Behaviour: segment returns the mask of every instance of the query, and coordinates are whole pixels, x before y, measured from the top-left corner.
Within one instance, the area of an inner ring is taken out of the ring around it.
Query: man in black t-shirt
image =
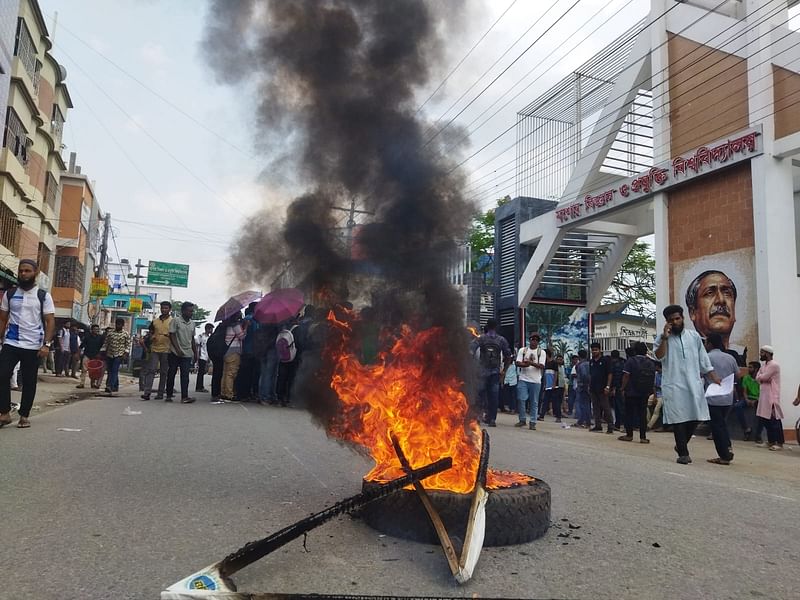
[[[590,345],[591,352],[590,365],[591,381],[589,390],[595,418],[595,427],[591,431],[599,432],[603,430],[602,421],[605,420],[607,424],[607,434],[614,434],[613,423],[609,401],[612,379],[612,370],[608,358],[602,355],[599,343],[595,342]]]

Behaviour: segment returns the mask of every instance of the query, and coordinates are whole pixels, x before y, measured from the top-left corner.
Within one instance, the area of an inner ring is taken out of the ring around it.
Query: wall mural
[[[726,348],[736,352],[740,366],[748,360],[758,360],[758,339],[756,305],[756,292],[754,282],[754,248],[745,248],[737,250],[674,263],[672,268],[674,285],[673,299],[686,309],[685,320],[686,327],[694,329],[703,337],[714,330],[722,335]]]
[[[572,306],[530,303],[526,309],[525,314],[525,341],[532,332],[538,332],[541,337],[542,347],[553,349],[555,353],[563,356],[567,359],[582,349],[588,350],[589,328],[589,315],[585,308]]]

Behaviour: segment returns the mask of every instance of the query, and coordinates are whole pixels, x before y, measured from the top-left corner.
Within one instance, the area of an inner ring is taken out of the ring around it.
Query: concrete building
[[[560,199],[554,211],[522,224],[519,242],[532,248],[532,256],[520,279],[517,306],[525,310],[543,283],[553,278],[585,287],[585,310],[594,313],[615,274],[638,238],[653,234],[656,264],[657,332],[665,325],[660,309],[671,303],[681,304],[686,309],[686,325],[703,334],[716,330],[743,361],[757,359],[760,345],[770,344],[782,368],[781,393],[787,439],[793,436],[800,408],[791,406],[800,382],[800,372],[793,360],[800,324],[793,314],[800,299],[800,33],[791,28],[790,11],[797,11],[798,0],[732,0],[722,3],[715,0],[652,0],[649,17],[599,54],[588,78],[580,69],[563,84],[572,96],[568,115],[544,114],[541,130],[531,121],[525,138],[547,135],[547,145],[527,144],[520,153],[519,173],[525,186],[545,186],[548,196]],[[558,258],[576,249],[577,238],[587,241],[571,270],[557,271]],[[560,145],[570,159],[559,162],[555,152]],[[549,171],[536,174],[536,164],[547,164]]]
[[[8,105],[8,96],[11,78],[11,73],[15,42],[15,34],[17,23],[18,3],[14,1],[5,1],[0,3],[0,106],[5,107]]]
[[[67,169],[61,157],[61,138],[67,113],[72,104],[65,82],[66,73],[50,52],[52,46],[40,7],[35,0],[23,0],[17,4],[14,40],[2,150],[0,154],[0,271],[15,273],[17,261],[23,257],[38,259],[42,273],[38,284],[49,290],[54,263],[51,256],[55,249],[58,226],[60,176]],[[15,3],[3,2],[4,6]]]
[[[68,171],[61,175],[61,195],[52,290],[56,311],[57,320],[64,318],[75,319],[85,323],[89,320],[89,295],[91,279],[98,263],[102,234],[100,223],[102,216],[93,184],[75,163],[76,155],[71,153]]]

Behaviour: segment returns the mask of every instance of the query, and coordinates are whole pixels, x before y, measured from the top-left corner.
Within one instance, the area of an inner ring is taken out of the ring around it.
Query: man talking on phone
[[[688,443],[700,421],[709,421],[710,417],[703,384],[700,375],[704,374],[714,383],[719,384],[720,380],[714,370],[700,336],[697,332],[685,329],[683,308],[678,305],[669,305],[662,311],[666,322],[664,329],[654,342],[655,355],[662,362],[662,371],[663,423],[673,425],[673,429],[678,457],[676,462],[684,465],[692,462],[688,449]]]

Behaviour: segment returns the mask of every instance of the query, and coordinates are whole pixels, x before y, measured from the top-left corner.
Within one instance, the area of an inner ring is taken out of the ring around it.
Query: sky
[[[75,151],[83,172],[93,181],[102,210],[112,213],[113,240],[110,257],[190,264],[189,289],[175,288],[173,298],[192,301],[213,312],[233,293],[241,291],[228,256],[242,223],[257,210],[267,208],[279,222],[291,197],[303,190],[287,188],[280,174],[263,173],[267,160],[256,150],[252,91],[220,84],[204,59],[201,45],[208,6],[201,0],[39,0],[54,43],[53,55],[67,69],[67,85],[75,107],[69,111],[63,139],[65,160]],[[454,2],[463,11],[463,22],[446,29],[446,56],[426,88],[418,91],[421,114],[440,127],[452,119],[469,132],[470,148],[457,157],[460,161],[477,152],[462,165],[475,183],[467,191],[483,209],[491,207],[495,199],[514,192],[513,169],[516,113],[648,13],[648,0],[505,0]],[[269,291],[269,282],[252,282],[252,289]],[[452,0],[433,0],[447,5]]]

